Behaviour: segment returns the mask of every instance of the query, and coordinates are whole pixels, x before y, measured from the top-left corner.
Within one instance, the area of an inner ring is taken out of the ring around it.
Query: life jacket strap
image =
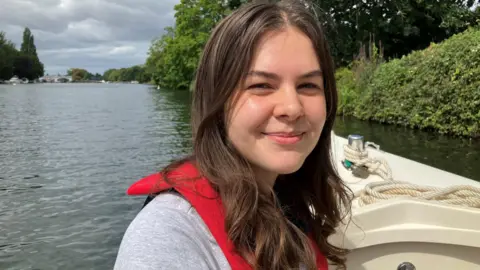
[[[203,177],[199,177],[198,171],[193,164],[187,162],[178,167],[169,177],[174,181],[175,177],[195,179],[194,181],[185,181],[177,183],[173,186],[164,181],[162,177],[159,173],[148,176],[135,183],[128,189],[127,194],[132,195],[149,195],[143,206],[147,205],[155,196],[151,194],[156,194],[169,189],[173,189],[182,195],[196,210],[212,234],[230,265],[233,270],[249,270],[253,268],[250,265],[243,257],[239,255],[233,244],[229,239],[225,227],[225,217],[224,208],[220,196],[213,188],[207,179]],[[317,257],[317,265],[319,270],[328,270],[327,261],[311,238]]]

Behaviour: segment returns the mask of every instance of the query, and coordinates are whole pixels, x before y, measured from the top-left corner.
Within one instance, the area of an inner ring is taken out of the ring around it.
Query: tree
[[[10,40],[6,39],[6,35],[5,32],[0,32],[0,80],[8,80],[14,76],[14,66],[15,60],[18,54],[18,52],[15,47],[15,45]]]
[[[23,35],[23,42],[22,42],[20,51],[24,54],[29,55],[37,55],[36,50],[36,48],[34,42],[34,38],[29,28],[25,28]]]
[[[146,66],[155,83],[163,88],[172,89],[188,89],[194,76],[201,52],[209,36],[210,32],[214,27],[224,16],[230,12],[227,3],[223,1],[197,0],[181,0],[181,2],[175,6],[175,27],[166,28],[163,36],[152,42],[149,53]]]
[[[68,76],[72,76],[72,81],[82,81],[89,80],[92,75],[92,74],[87,71],[87,70],[80,68],[69,68],[71,69],[67,70],[67,74]]]
[[[67,76],[72,76],[72,81],[83,81],[94,80],[99,81],[97,80],[102,80],[103,76],[101,74],[97,73],[95,74],[91,73],[85,69],[81,68],[71,68],[66,71]]]
[[[19,57],[16,62],[19,65],[14,68],[17,70],[17,76],[21,77],[25,77],[31,80],[36,79],[44,75],[44,68],[43,64],[39,59],[36,51],[36,47],[34,41],[34,37],[29,28],[27,27],[24,31],[23,36],[23,40],[21,46]]]
[[[337,65],[346,65],[354,59],[362,44],[367,44],[372,35],[377,42],[381,42],[383,49],[386,58],[400,57],[414,50],[426,48],[432,42],[440,42],[453,35],[463,31],[473,24],[477,24],[480,17],[478,12],[476,13],[470,9],[475,1],[451,0],[434,1],[428,0],[395,0],[361,1],[319,0],[313,0],[312,3],[320,21],[325,28],[328,41]]]

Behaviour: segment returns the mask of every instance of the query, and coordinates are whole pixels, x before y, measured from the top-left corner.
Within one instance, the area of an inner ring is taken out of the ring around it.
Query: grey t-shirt
[[[212,269],[225,270],[231,269],[220,247],[199,215],[189,202],[178,194],[173,192],[160,194],[144,207],[130,224],[125,233],[120,246],[113,270],[134,270],[183,269],[208,270]]]

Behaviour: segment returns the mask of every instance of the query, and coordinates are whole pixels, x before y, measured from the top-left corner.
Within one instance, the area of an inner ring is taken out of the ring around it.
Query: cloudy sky
[[[162,34],[165,27],[174,24],[174,12],[173,7],[181,0],[0,0],[0,31],[6,32],[7,38],[13,41],[19,49],[22,39],[22,34],[24,27],[29,27],[34,35],[38,54],[45,67],[45,71],[50,74],[65,73],[67,69],[73,67],[84,68],[93,73],[97,72],[102,74],[106,69],[125,67],[144,63],[151,40]]]

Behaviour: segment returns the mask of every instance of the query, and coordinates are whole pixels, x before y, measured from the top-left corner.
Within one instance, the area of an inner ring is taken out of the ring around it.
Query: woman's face
[[[326,105],[322,72],[312,43],[308,37],[296,28],[289,27],[282,31],[267,33],[260,42],[246,80],[236,90],[235,102],[228,112],[227,132],[230,141],[235,147],[251,164],[255,170],[257,178],[272,185],[279,174],[289,174],[298,170],[315,147],[320,137],[326,118]]]

